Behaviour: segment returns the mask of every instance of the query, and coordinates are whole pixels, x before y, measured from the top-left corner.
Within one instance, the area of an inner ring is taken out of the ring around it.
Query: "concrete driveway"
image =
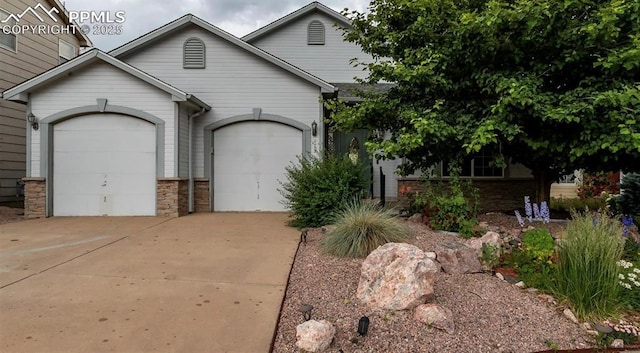
[[[209,353],[228,352],[256,353],[269,351],[289,272],[298,242],[300,232],[285,226],[287,215],[276,213],[210,213],[177,218],[136,217],[120,218],[99,217],[81,218],[52,218],[0,225],[0,352],[18,352],[205,352]]]

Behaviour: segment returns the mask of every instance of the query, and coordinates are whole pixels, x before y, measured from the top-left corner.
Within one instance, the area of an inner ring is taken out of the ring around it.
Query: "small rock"
[[[513,247],[517,247],[521,242],[521,240],[520,239],[516,237],[517,238],[511,239],[508,243],[509,245]]]
[[[614,329],[610,326],[609,325],[597,322],[593,324],[593,326],[597,331],[607,334],[612,332],[613,330]]]
[[[527,292],[535,294],[536,292],[537,294],[538,289],[536,288],[527,288]]]
[[[593,328],[591,324],[587,322],[583,322],[585,323],[582,323],[582,327],[587,331],[593,330]]]
[[[425,252],[426,257],[430,259],[435,261],[437,258],[437,256],[435,252]]]
[[[488,222],[484,221],[478,223],[478,227],[482,229],[487,229],[489,227]]]
[[[598,331],[594,330],[587,330],[586,332],[591,335],[596,336],[598,336],[600,333]]]
[[[611,344],[610,347],[615,348],[623,348],[624,346],[624,342],[623,340],[618,338],[619,339],[614,339]]]
[[[328,233],[335,229],[335,225],[326,225],[320,228],[323,233]]]
[[[450,334],[455,333],[455,325],[453,319],[453,315],[450,309],[436,304],[424,304],[417,306],[414,310],[414,319],[425,324],[430,325],[438,329],[443,330]]]
[[[336,331],[331,323],[325,320],[318,321],[314,320],[310,320],[301,324],[296,327],[296,345],[299,349],[310,352],[321,352],[327,349],[333,340]]]
[[[549,303],[555,304],[555,299],[553,296],[546,294],[537,294],[538,298]]]
[[[505,280],[504,276],[500,273],[499,272],[495,272],[497,273],[495,274],[497,278],[501,280]]]
[[[461,274],[482,272],[482,266],[478,258],[478,255],[476,250],[466,245],[455,242],[449,242],[451,243],[440,244],[436,246],[435,251],[438,261],[441,265],[445,273],[452,274]]]
[[[525,284],[523,281],[520,281],[514,284],[514,285],[519,288],[525,288],[526,285]]]
[[[508,275],[504,274],[506,275],[503,275],[505,280],[506,281],[511,284],[515,284],[514,285],[520,281],[516,278],[512,276]]]
[[[423,221],[423,215],[419,213],[416,213],[414,214],[408,218],[409,223],[410,222],[417,223],[422,223]]]
[[[500,248],[502,244],[502,240],[499,233],[491,231],[489,231],[479,239],[483,240],[482,241],[483,245],[486,244],[492,245],[498,249],[500,249]]]
[[[563,311],[564,316],[568,318],[571,321],[577,324],[581,323],[580,322],[576,317],[572,311],[568,308]]]

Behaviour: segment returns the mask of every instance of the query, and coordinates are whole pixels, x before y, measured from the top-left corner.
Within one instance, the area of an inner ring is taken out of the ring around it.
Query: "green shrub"
[[[428,202],[426,213],[429,223],[434,229],[455,232],[462,232],[464,237],[469,237],[474,233],[471,231],[475,226],[477,222],[476,217],[478,209],[478,193],[477,189],[472,187],[470,181],[463,183],[458,176],[458,169],[452,166],[450,169],[450,176],[448,184],[446,186],[439,182],[425,181],[425,197]]]
[[[322,246],[330,254],[341,257],[365,257],[378,247],[390,242],[402,242],[409,237],[409,228],[403,223],[390,211],[365,201],[351,202],[337,215],[334,229],[329,232],[322,242]]]
[[[292,219],[289,224],[296,227],[316,227],[331,223],[335,216],[336,211],[342,208],[347,202],[355,197],[360,197],[367,186],[367,182],[364,178],[363,167],[361,163],[354,164],[348,157],[340,158],[329,156],[324,156],[320,158],[313,157],[307,158],[298,157],[298,163],[286,167],[287,182],[281,182],[280,192],[284,198],[283,204],[293,212]]]
[[[629,173],[624,176],[620,187],[623,191],[619,194],[614,196],[609,200],[609,204],[613,212],[617,214],[622,214],[632,216],[636,225],[640,224],[640,173]]]
[[[619,278],[620,270],[616,262],[620,259],[623,252],[622,227],[618,220],[610,218],[602,213],[588,212],[582,215],[572,212],[572,220],[568,222],[566,238],[559,242],[557,253],[558,262],[555,273],[555,284],[553,290],[558,297],[568,302],[572,307],[578,318],[583,319],[611,317],[620,311],[621,307]]]
[[[490,244],[486,243],[482,245],[481,254],[481,260],[484,265],[490,268],[495,267],[499,262],[499,250],[500,250],[497,246]]]
[[[565,212],[569,212],[573,209],[580,211],[589,210],[594,210],[605,209],[607,204],[607,196],[599,196],[595,197],[581,199],[579,198],[551,198],[550,203],[550,209]]]
[[[535,229],[527,231],[523,234],[521,247],[514,250],[505,257],[505,263],[515,269],[518,274],[520,280],[529,286],[544,290],[551,290],[553,283],[553,270],[555,265],[552,260],[554,255],[555,243],[549,232],[545,229]]]
[[[619,172],[606,172],[586,173],[583,173],[582,181],[577,191],[578,197],[582,199],[595,198],[599,197],[602,193],[611,194],[616,194],[619,190],[618,184],[620,176]]]
[[[626,237],[625,239],[622,259],[634,263],[640,263],[640,246],[633,237]]]
[[[526,252],[536,261],[546,262],[550,260],[554,254],[555,242],[548,230],[544,229],[533,229],[525,232],[522,237],[523,249]]]

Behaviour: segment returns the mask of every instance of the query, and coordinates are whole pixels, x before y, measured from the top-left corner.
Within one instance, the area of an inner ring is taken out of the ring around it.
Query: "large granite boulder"
[[[425,302],[433,293],[433,284],[435,280],[435,275],[440,269],[439,265],[431,259],[421,250],[415,246],[401,243],[388,243],[373,251],[363,262],[357,293],[359,300],[373,309],[396,310],[410,309]]]

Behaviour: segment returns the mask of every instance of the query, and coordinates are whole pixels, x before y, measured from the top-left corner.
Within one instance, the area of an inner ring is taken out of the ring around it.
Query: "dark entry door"
[[[334,132],[334,152],[336,156],[342,156],[350,154],[354,155],[357,151],[358,160],[362,162],[365,167],[365,180],[369,181],[369,192],[372,196],[372,189],[373,185],[372,180],[372,161],[370,156],[367,152],[365,145],[364,145],[367,140],[368,130],[364,129],[358,129],[349,133],[337,132],[339,131]]]

